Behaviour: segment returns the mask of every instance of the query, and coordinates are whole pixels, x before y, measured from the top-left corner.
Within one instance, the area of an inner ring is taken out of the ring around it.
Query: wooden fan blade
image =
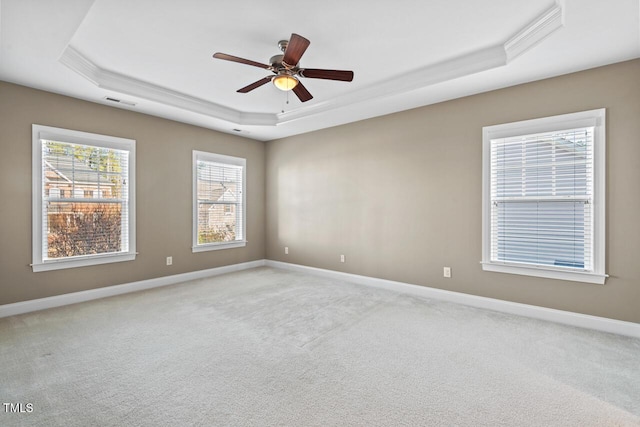
[[[251,91],[265,84],[270,82],[272,78],[271,76],[268,76],[251,84],[244,87],[238,90],[237,91],[237,92],[242,93],[246,93]]]
[[[301,77],[310,78],[325,79],[332,80],[345,81],[349,82],[353,80],[354,75],[353,71],[334,70],[318,69],[307,69],[300,69],[298,73]]]
[[[300,100],[301,102],[305,102],[311,100],[313,97],[304,86],[301,82],[297,82],[299,83],[293,88],[293,91]]]
[[[239,63],[249,65],[266,69],[270,69],[272,66],[246,59],[218,52],[213,55],[213,58],[225,60]]]
[[[292,67],[298,64],[302,56],[308,47],[310,43],[310,41],[303,37],[297,34],[293,33],[289,41],[283,57],[282,62]]]

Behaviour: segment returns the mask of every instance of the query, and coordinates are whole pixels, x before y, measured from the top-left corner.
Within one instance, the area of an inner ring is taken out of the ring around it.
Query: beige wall
[[[78,291],[261,259],[265,258],[264,219],[265,150],[264,143],[146,115],[127,111],[6,83],[0,82],[0,172],[2,180],[0,189],[0,304],[4,304]],[[37,124],[136,139],[137,249],[139,253],[135,261],[55,271],[33,273],[29,265],[31,261],[31,124]],[[191,253],[192,201],[192,153],[193,149],[247,158],[247,247],[197,253]],[[173,266],[166,266],[165,258],[173,255]]]
[[[417,284],[483,296],[636,322],[640,320],[640,60],[628,62],[505,89],[267,143],[267,257],[271,259]],[[607,271],[611,276],[605,286],[486,272],[481,270],[481,210],[482,126],[593,109],[607,107]],[[443,265],[452,267],[452,279],[442,278]],[[346,264],[339,263],[339,254],[346,254]],[[289,255],[284,254],[284,246],[289,246]]]
[[[266,258],[360,274],[479,295],[636,322],[640,322],[640,190],[640,60],[623,63],[479,95],[267,143],[263,143],[184,124],[0,82],[0,201],[0,305],[15,302]],[[603,286],[485,272],[481,271],[481,132],[482,126],[597,108],[607,107],[607,272],[612,276]],[[138,256],[135,261],[40,273],[31,272],[31,127],[32,123],[137,139],[137,224]],[[192,254],[191,249],[191,151],[195,149],[247,158],[248,247]],[[442,279],[442,266],[452,266],[452,279]],[[165,266],[165,256],[174,256],[174,266]],[[339,254],[345,254],[348,262],[340,264]],[[291,253],[285,257],[283,247],[288,245]],[[267,206],[265,214],[265,174]]]

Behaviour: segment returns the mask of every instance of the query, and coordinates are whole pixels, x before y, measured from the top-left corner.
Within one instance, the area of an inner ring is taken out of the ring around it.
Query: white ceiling
[[[0,0],[0,79],[53,92],[219,130],[261,140],[269,140],[390,113],[476,93],[640,57],[640,0],[402,0],[246,1],[195,0]],[[302,80],[315,99],[303,104],[291,93],[282,92],[269,84],[243,95],[235,90],[271,74],[264,69],[211,58],[218,51],[264,63],[278,52],[277,41],[288,38],[294,31],[312,41],[301,61],[301,67],[354,70],[355,78],[351,83],[309,79]],[[106,96],[136,103],[132,106],[105,101]]]

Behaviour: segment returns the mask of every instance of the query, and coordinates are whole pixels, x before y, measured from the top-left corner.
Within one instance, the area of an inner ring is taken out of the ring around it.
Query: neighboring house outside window
[[[483,270],[603,284],[605,280],[605,169],[605,109],[486,127],[483,130]]]
[[[134,194],[135,140],[126,139],[37,125],[33,126],[33,271],[43,271],[131,260],[135,259],[135,201]]]
[[[222,249],[245,246],[246,242],[245,233],[245,179],[246,159],[197,151],[193,151],[193,252]]]

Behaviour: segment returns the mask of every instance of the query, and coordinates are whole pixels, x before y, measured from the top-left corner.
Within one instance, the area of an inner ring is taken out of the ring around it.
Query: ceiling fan
[[[313,97],[300,81],[298,77],[345,81],[349,82],[353,80],[354,72],[350,71],[306,68],[299,68],[300,59],[310,44],[309,40],[293,32],[289,40],[282,40],[277,44],[283,53],[272,57],[269,65],[238,57],[218,52],[213,55],[214,58],[230,61],[262,68],[272,71],[276,76],[269,76],[248,85],[238,90],[239,93],[247,93],[271,81],[279,89],[285,91],[293,90],[302,103],[311,100]]]

